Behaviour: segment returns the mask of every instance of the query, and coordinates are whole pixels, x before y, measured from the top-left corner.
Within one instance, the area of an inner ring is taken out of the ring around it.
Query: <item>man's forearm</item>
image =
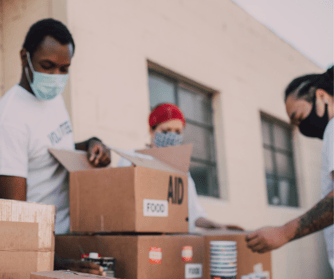
[[[332,191],[324,198],[319,202],[310,210],[300,217],[288,223],[283,226],[285,233],[289,240],[292,241],[321,230],[333,224],[333,205],[334,191]]]

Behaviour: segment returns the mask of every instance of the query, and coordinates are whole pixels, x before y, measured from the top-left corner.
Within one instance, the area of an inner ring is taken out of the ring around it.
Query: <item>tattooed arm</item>
[[[280,227],[266,227],[258,230],[247,235],[246,239],[248,247],[254,252],[264,253],[278,248],[293,240],[300,238],[321,230],[333,224],[333,207],[334,191],[332,191],[323,199],[319,202],[310,210],[300,217],[295,219]]]

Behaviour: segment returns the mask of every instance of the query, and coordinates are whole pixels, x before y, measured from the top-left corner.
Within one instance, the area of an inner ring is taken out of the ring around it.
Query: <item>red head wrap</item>
[[[166,103],[158,106],[152,111],[149,117],[149,124],[151,128],[159,124],[170,120],[174,120],[178,119],[182,121],[184,126],[185,126],[185,118],[181,110],[175,105]]]

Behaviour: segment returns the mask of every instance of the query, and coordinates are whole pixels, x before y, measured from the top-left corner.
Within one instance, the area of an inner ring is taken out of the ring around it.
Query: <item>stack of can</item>
[[[211,252],[210,261],[210,273],[212,279],[235,279],[237,274],[237,245],[236,241],[210,241],[210,254]]]

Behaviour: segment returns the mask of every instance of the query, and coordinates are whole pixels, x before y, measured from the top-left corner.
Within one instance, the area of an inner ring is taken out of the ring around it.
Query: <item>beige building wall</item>
[[[288,121],[283,101],[283,90],[291,79],[305,73],[322,70],[229,0],[188,0],[152,1],[68,0],[68,22],[75,39],[77,47],[71,71],[71,85],[73,120],[76,140],[82,140],[94,135],[101,137],[104,141],[120,148],[140,148],[149,142],[147,119],[149,112],[149,99],[147,59],[188,78],[219,91],[214,100],[216,131],[216,144],[221,192],[226,194],[226,200],[203,197],[199,198],[210,218],[221,223],[236,223],[250,230],[267,225],[280,225],[300,215],[313,205],[320,197],[320,161],[321,141],[304,139],[296,132],[294,137],[296,164],[301,205],[299,209],[268,206],[267,202],[260,116],[260,110],[284,121]],[[274,278],[329,278],[323,235],[319,233],[294,242],[273,253],[273,266]]]
[[[21,71],[19,52],[26,33],[31,24],[39,19],[52,16],[67,23],[76,43],[76,51],[71,68],[70,81],[64,96],[68,108],[71,112],[76,142],[94,135],[119,148],[140,148],[149,142],[147,119],[149,112],[149,100],[147,59],[219,92],[214,98],[215,130],[219,177],[222,199],[200,197],[201,202],[207,211],[210,219],[223,223],[236,223],[250,230],[267,225],[280,225],[302,214],[320,199],[320,161],[321,141],[305,139],[296,131],[294,137],[296,170],[301,207],[296,209],[268,206],[267,201],[261,131],[260,110],[283,121],[288,122],[283,101],[283,91],[288,82],[297,75],[312,72],[321,72],[319,68],[229,0],[154,0],[13,0],[0,0],[0,71],[0,96],[20,79]],[[331,278],[322,234],[318,233],[287,245],[273,253],[273,279],[290,278]]]

